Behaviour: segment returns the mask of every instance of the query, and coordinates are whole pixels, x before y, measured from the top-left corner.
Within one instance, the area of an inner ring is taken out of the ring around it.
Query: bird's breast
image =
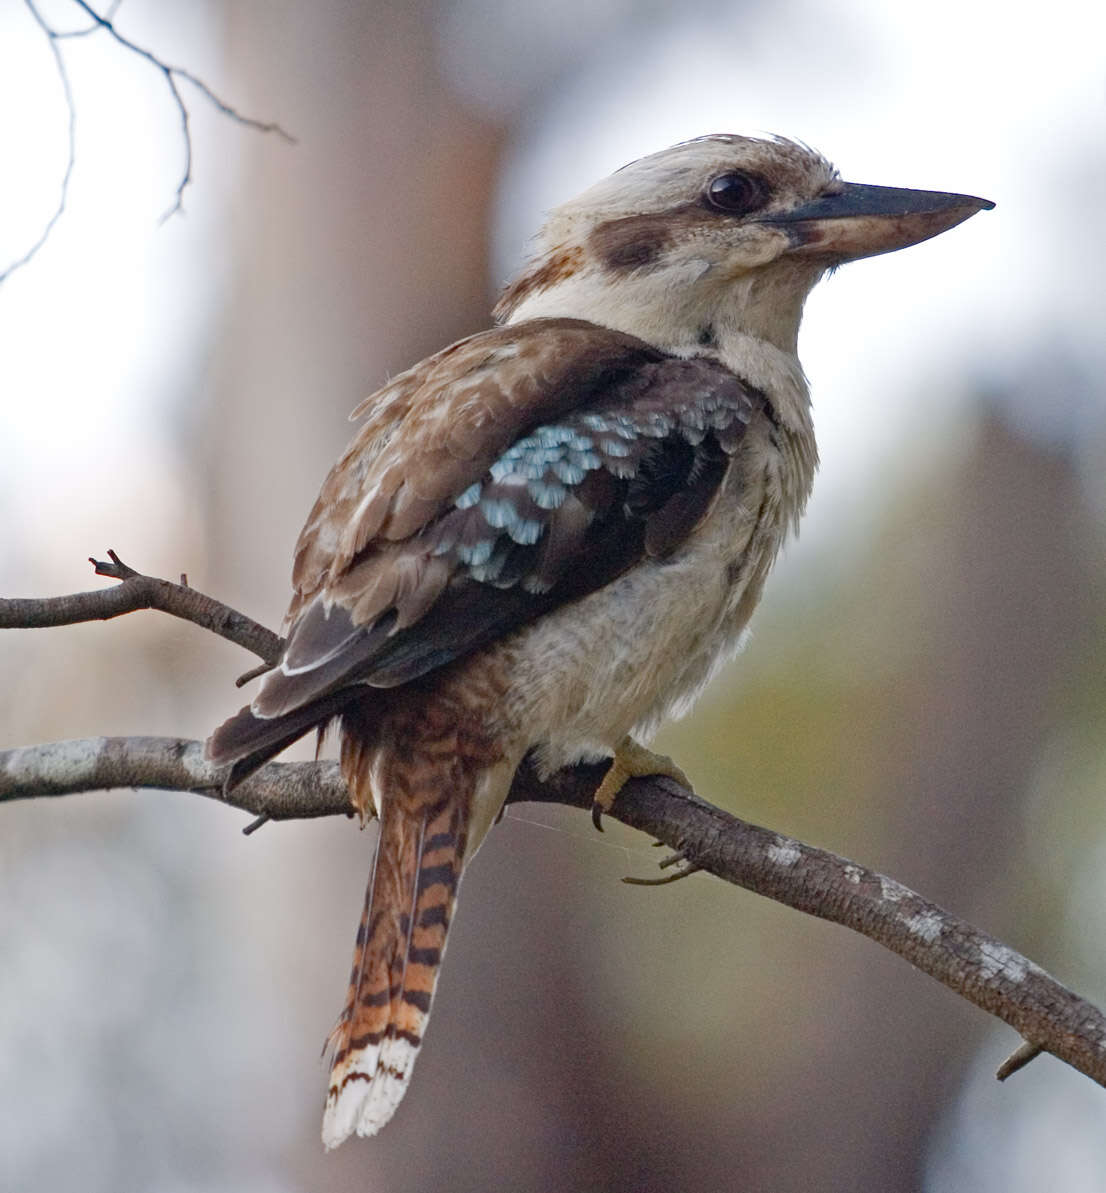
[[[685,712],[720,665],[735,653],[790,520],[786,453],[781,453],[772,428],[766,424],[752,432],[735,456],[713,508],[684,544],[667,558],[643,561],[603,588],[542,618],[499,646],[512,679],[505,712],[522,749],[536,748],[539,765],[548,772],[583,758],[609,752],[628,732],[647,739],[666,716]]]

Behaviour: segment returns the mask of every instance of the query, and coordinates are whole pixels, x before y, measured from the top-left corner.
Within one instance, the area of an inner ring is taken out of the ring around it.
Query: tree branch
[[[159,221],[164,222],[182,210],[184,192],[193,180],[193,152],[189,111],[178,84],[182,79],[194,87],[223,115],[243,126],[262,133],[273,133],[292,144],[296,140],[276,122],[268,122],[244,115],[214,92],[204,81],[187,69],[167,63],[151,51],[138,45],[119,32],[113,21],[121,0],[115,0],[104,14],[97,13],[85,0],[71,0],[91,21],[90,25],[75,30],[60,30],[51,25],[40,12],[35,0],[24,0],[26,7],[46,38],[54,60],[68,111],[68,153],[57,204],[39,236],[23,255],[0,271],[0,286],[16,271],[32,260],[46,242],[66,208],[69,185],[76,159],[76,110],[67,69],[60,47],[62,40],[85,37],[103,30],[123,49],[145,60],[163,75],[179,116],[184,152],[184,165],[174,193],[174,199]]]
[[[355,813],[336,762],[270,763],[226,795],[222,792],[225,772],[204,759],[202,742],[166,737],[100,737],[49,743],[0,751],[0,801],[63,795],[125,787],[189,792],[205,795],[227,805],[275,820],[301,819]]]
[[[1044,1050],[1106,1087],[1106,1016],[1014,950],[891,879],[854,862],[736,818],[664,777],[629,781],[614,803],[611,816],[671,847],[676,853],[663,864],[683,863],[682,874],[700,870],[813,916],[843,925],[879,943],[1019,1032],[1024,1041],[998,1075],[1006,1077]],[[0,751],[0,801],[66,794],[126,786],[196,792],[256,815],[260,822],[354,813],[336,763],[270,763],[228,795],[221,790],[222,774],[203,758],[202,743],[168,738],[94,738]],[[240,641],[219,626],[242,616],[191,589],[137,574],[112,555],[112,563],[97,566],[122,579],[117,589],[44,600],[0,601],[0,626],[36,626],[99,618],[143,607],[161,608]],[[555,802],[589,810],[606,764],[579,764],[542,780],[526,761],[514,781],[508,801]],[[119,599],[117,593],[170,593],[156,600]],[[266,651],[248,647],[271,660],[275,634]]]
[[[292,144],[295,139],[276,122],[265,122],[244,115],[218,96],[208,85],[187,69],[168,64],[151,51],[139,46],[120,33],[109,16],[99,14],[84,0],[72,0],[93,21],[96,27],[106,30],[113,40],[125,49],[144,59],[162,73],[177,108],[181,124],[185,158],[183,172],[176,188],[174,202],[161,217],[163,222],[182,210],[183,193],[192,181],[192,148],[189,112],[178,86],[178,80],[185,80],[198,90],[219,112],[242,125],[263,133],[274,133]]]
[[[99,31],[102,26],[99,21],[93,21],[92,23],[82,28],[60,31],[51,30],[51,35],[58,40],[84,38]],[[112,22],[123,0],[113,0],[103,16],[106,21]]]
[[[67,111],[67,159],[60,186],[58,200],[54,210],[46,222],[40,234],[20,258],[12,262],[0,272],[0,286],[4,283],[12,273],[24,266],[38,253],[47,240],[66,207],[70,182],[75,163],[76,145],[76,116],[75,105],[65,60],[61,52],[59,43],[65,35],[54,30],[42,16],[33,0],[25,0],[27,8],[47,39],[48,45],[55,62],[56,72],[62,89]]]
[[[105,620],[142,609],[156,609],[191,622],[231,641],[258,656],[270,667],[279,658],[283,645],[282,638],[245,615],[188,586],[141,574],[122,562],[114,551],[109,551],[110,563],[89,558],[97,574],[122,581],[117,587],[71,594],[52,598],[0,598],[0,628],[45,628],[95,620]]]

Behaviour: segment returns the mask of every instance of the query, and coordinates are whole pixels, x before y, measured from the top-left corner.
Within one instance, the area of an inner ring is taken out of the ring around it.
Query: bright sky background
[[[195,365],[224,279],[218,221],[233,184],[233,155],[218,155],[213,138],[229,134],[184,83],[182,89],[192,104],[198,183],[185,194],[186,215],[158,223],[171,202],[184,160],[179,121],[162,76],[143,61],[117,52],[99,35],[62,42],[77,109],[77,157],[66,211],[37,257],[0,287],[0,514],[27,532],[15,540],[28,554],[0,553],[0,591],[25,593],[30,575],[39,591],[71,589],[86,554],[116,545],[103,536],[125,532],[135,558],[157,559],[172,572],[172,560],[199,553],[159,544],[158,528],[168,521],[187,527],[190,496],[179,474],[174,439],[181,429],[169,409],[195,397]],[[21,3],[0,5],[0,157],[5,163],[5,185],[0,190],[0,269],[25,252],[56,205],[67,152],[65,102],[46,41]],[[142,4],[134,4],[124,28],[141,44],[164,45],[169,60],[218,78],[219,60],[206,4],[170,5],[150,28]],[[60,28],[79,27],[67,3],[44,4]]]

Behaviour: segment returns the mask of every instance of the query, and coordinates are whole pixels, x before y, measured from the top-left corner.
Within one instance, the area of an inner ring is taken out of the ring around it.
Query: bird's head
[[[717,135],[686,142],[629,164],[552,212],[538,238],[536,254],[519,277],[507,287],[496,310],[497,318],[512,322],[540,316],[575,316],[627,331],[670,351],[686,353],[722,345],[733,335],[751,336],[794,354],[803,301],[824,272],[844,262],[902,248],[943,232],[993,203],[969,196],[861,185],[841,181],[828,161],[806,146],[786,140]]]

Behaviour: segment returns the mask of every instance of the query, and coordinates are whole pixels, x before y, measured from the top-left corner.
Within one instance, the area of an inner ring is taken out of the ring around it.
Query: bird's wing
[[[664,360],[664,354],[631,336],[576,319],[543,319],[482,332],[452,345],[399,376],[356,408],[350,418],[364,418],[363,425],[327,478],[297,543],[293,573],[294,597],[286,620],[290,626],[316,594],[332,589],[361,562],[425,531],[527,430],[583,406],[632,375],[643,363]]]
[[[365,403],[367,422],[328,478],[298,543],[286,651],[278,667],[266,675],[252,707],[255,718],[289,718],[319,701],[329,708],[337,690],[354,683],[390,688],[410,681],[608,583],[644,557],[661,557],[676,548],[706,515],[747,424],[765,404],[764,396],[715,361],[672,357],[631,336],[579,320],[541,319],[480,333],[423,362]]]

